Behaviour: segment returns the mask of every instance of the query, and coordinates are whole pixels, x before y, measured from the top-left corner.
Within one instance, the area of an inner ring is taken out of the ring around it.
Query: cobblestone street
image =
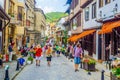
[[[16,71],[16,61],[11,62],[13,63],[4,63],[4,67],[0,69],[0,80],[4,80],[5,76],[5,68],[4,70],[5,65],[9,65],[10,66],[9,71],[10,75],[9,73],[10,79],[19,71]]]
[[[15,61],[3,63],[4,67],[0,68],[0,80],[4,80],[5,76],[5,66],[8,65],[9,67],[9,76],[10,80],[17,74],[21,71],[23,70],[20,68],[19,71],[16,71],[17,61],[13,60]],[[28,57],[24,57],[25,61],[27,58]]]
[[[46,60],[44,57],[41,62],[41,66],[40,67],[36,67],[35,65],[35,61],[34,64],[26,66],[22,72],[17,76],[16,76],[15,80],[101,80],[101,74],[98,70],[98,72],[92,72],[91,75],[86,74],[88,73],[88,72],[82,69],[79,70],[79,72],[74,72],[74,67],[73,62],[72,62],[68,60],[63,56],[59,57],[53,57],[52,59],[52,63],[51,67],[48,67],[46,61]],[[105,80],[110,80],[106,78]]]

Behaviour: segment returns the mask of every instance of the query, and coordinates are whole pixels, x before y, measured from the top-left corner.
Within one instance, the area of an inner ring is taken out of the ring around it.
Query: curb
[[[12,80],[14,80],[18,75],[27,65],[26,65],[22,68],[20,68],[22,69],[18,71],[11,79]]]

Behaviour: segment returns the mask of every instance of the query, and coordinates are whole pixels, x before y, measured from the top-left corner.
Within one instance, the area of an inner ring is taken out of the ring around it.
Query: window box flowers
[[[83,62],[83,69],[91,71],[95,71],[95,67],[96,61],[92,59],[88,58],[84,58],[82,62]]]

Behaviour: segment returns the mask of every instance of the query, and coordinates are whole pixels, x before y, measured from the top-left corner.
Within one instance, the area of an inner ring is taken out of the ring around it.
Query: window
[[[8,10],[8,14],[12,16],[14,16],[14,3],[10,0],[9,3]]]
[[[18,6],[18,20],[22,21],[23,15],[23,7]]]
[[[89,19],[89,8],[88,6],[85,10],[85,21],[88,21]]]
[[[27,36],[27,41],[25,42],[29,43],[30,42],[30,38],[31,37]]]
[[[78,1],[80,0],[75,0],[75,3],[74,8],[78,5]]]
[[[111,0],[105,0],[105,4],[111,3],[110,2]]]
[[[30,26],[30,21],[28,20],[26,20],[26,26]]]
[[[72,26],[75,31],[77,27],[77,18],[76,16],[73,20],[73,22]]]
[[[2,29],[2,20],[0,20],[0,32]]]
[[[99,8],[103,7],[103,0],[99,0]]]
[[[71,9],[74,9],[78,4],[79,3],[78,0],[72,0],[71,7]]]
[[[79,13],[77,17],[77,26],[81,26],[81,13]]]
[[[95,18],[96,18],[96,1],[93,5],[92,3],[92,19]]]
[[[73,0],[71,6],[70,4],[70,9],[74,9],[74,4]]]

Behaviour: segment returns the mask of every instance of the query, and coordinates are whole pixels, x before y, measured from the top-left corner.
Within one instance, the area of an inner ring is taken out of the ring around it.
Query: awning
[[[69,41],[71,41],[77,37],[77,35],[73,35],[75,36],[71,36],[68,40]]]
[[[79,35],[76,35],[74,36],[69,40],[73,42],[77,37]]]
[[[102,29],[97,33],[100,34],[104,34],[112,32],[112,28],[113,29],[117,27],[120,27],[120,20],[117,21],[109,22],[103,24]]]
[[[77,40],[86,36],[94,33],[96,30],[92,29],[92,30],[83,31],[83,32],[73,39],[71,40],[73,41],[77,41]]]
[[[73,37],[72,36],[68,38],[68,41],[71,41],[69,40]]]

